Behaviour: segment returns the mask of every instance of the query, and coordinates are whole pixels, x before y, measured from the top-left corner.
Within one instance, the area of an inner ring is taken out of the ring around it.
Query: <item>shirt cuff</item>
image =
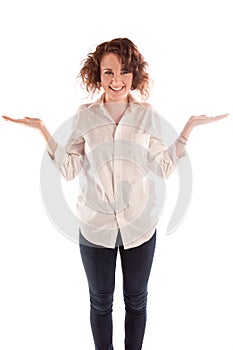
[[[56,163],[56,165],[61,166],[63,164],[64,160],[65,157],[67,153],[66,152],[60,145],[57,145],[56,151],[55,151],[54,155],[51,154],[47,148],[47,151],[52,161]]]
[[[177,152],[177,145],[178,141],[176,141],[173,145],[169,147],[169,149],[171,153],[173,159],[177,162],[182,158],[188,155],[187,154],[186,146],[185,144],[183,145],[178,144],[179,146],[179,151],[182,152],[178,157]]]

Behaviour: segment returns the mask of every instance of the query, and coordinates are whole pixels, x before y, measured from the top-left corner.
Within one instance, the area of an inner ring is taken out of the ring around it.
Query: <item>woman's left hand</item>
[[[222,114],[224,115],[220,115],[212,117],[208,117],[207,115],[191,116],[185,126],[181,134],[187,138],[194,127],[214,122],[219,121],[227,117],[230,114]]]

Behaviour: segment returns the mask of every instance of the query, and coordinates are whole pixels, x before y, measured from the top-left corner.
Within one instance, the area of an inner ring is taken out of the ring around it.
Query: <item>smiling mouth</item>
[[[113,88],[115,87],[110,86],[110,89],[115,92],[118,92],[123,90],[124,88],[124,86],[117,88]]]

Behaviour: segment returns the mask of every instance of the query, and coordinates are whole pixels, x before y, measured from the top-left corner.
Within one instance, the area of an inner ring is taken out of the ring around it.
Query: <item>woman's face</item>
[[[105,92],[105,102],[127,102],[128,94],[132,86],[133,74],[125,71],[120,59],[119,56],[113,53],[106,53],[102,58],[100,65],[100,73],[101,85]]]

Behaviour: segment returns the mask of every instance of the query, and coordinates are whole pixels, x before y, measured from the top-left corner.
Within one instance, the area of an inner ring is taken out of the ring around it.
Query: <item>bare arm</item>
[[[49,132],[41,119],[37,118],[32,118],[26,117],[22,119],[16,119],[5,116],[2,117],[7,121],[10,121],[16,123],[33,128],[39,130],[42,135],[47,143],[48,150],[52,158],[54,158],[54,154],[56,150],[57,146],[57,142],[54,139]]]

